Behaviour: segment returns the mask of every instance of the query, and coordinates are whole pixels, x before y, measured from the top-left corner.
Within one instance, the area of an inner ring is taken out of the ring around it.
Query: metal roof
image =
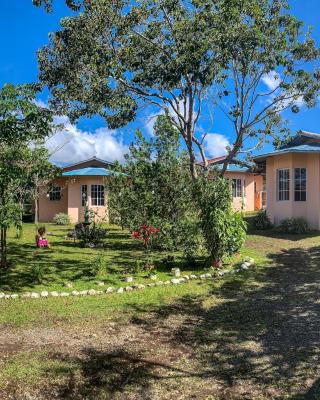
[[[253,157],[254,161],[262,161],[267,157],[279,155],[291,153],[320,153],[320,143],[316,143],[318,144],[304,144],[297,146],[288,147],[283,149],[272,151],[274,152],[267,153]]]
[[[62,176],[67,176],[65,177],[72,176],[109,176],[115,173],[114,172],[105,168],[93,167],[88,167],[86,168],[79,169],[67,171],[62,173]]]

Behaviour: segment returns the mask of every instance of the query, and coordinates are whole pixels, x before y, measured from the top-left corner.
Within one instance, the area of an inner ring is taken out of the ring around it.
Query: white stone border
[[[154,283],[140,284],[135,284],[135,285],[116,288],[108,287],[105,291],[92,289],[79,291],[75,290],[71,292],[44,291],[38,292],[27,292],[20,295],[18,294],[10,294],[0,293],[0,300],[19,299],[36,299],[54,297],[68,297],[72,296],[76,297],[81,296],[90,296],[114,293],[120,294],[121,293],[144,289],[150,287],[173,285],[187,282],[190,280],[201,280],[214,279],[217,277],[221,277],[225,275],[238,273],[244,270],[247,270],[254,265],[254,260],[247,257],[238,269],[219,271],[215,274],[207,273],[199,275],[191,274],[165,281],[158,281]]]

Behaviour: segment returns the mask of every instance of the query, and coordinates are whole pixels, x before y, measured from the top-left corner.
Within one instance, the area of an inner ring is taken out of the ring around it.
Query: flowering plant
[[[146,224],[144,224],[140,226],[138,230],[132,232],[132,236],[134,239],[141,240],[146,248],[148,248],[152,243],[152,238],[158,235],[160,231],[160,229]]]

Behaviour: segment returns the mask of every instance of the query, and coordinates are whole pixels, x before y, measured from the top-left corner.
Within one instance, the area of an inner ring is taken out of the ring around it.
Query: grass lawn
[[[132,275],[137,260],[145,261],[150,258],[150,254],[146,253],[142,245],[139,241],[132,239],[128,232],[122,230],[115,226],[107,226],[108,236],[104,243],[104,248],[99,249],[82,248],[66,235],[73,227],[63,227],[52,224],[46,224],[47,234],[50,245],[50,249],[36,249],[35,244],[35,236],[36,232],[34,224],[24,224],[23,235],[20,239],[15,238],[15,232],[13,228],[9,233],[9,239],[8,256],[11,267],[8,273],[0,275],[0,291],[18,292],[49,290],[68,291],[65,286],[66,282],[71,282],[74,290],[93,288],[98,289],[97,282],[102,281],[108,286],[125,286],[124,277]],[[156,266],[156,273],[159,279],[168,279],[173,276],[170,272],[172,267],[180,267],[186,274],[196,270],[185,264],[182,259],[177,256],[174,265],[166,266],[162,261],[168,254],[159,251],[150,253]],[[95,276],[92,272],[92,263],[99,256],[104,256],[106,267],[106,274],[102,276]],[[32,265],[37,264],[44,265],[45,279],[43,284],[37,284],[31,274]],[[134,273],[136,282],[149,282],[146,278],[147,272]],[[202,264],[195,269],[199,272],[204,269]]]
[[[202,399],[213,400],[252,399],[256,400],[287,399],[320,399],[320,236],[313,234],[302,236],[285,236],[272,231],[264,235],[251,231],[241,254],[254,257],[258,263],[253,270],[214,281],[196,281],[174,286],[148,288],[143,291],[94,297],[2,301],[0,317],[0,399],[161,399]],[[96,279],[87,272],[91,258],[102,252],[107,258],[110,271],[105,278],[106,284],[121,285],[127,269],[136,257],[144,257],[143,250],[125,233],[112,228],[104,250],[78,249],[64,239],[66,230],[50,226],[54,236],[50,236],[51,249],[35,255],[33,245],[34,227],[27,225],[23,239],[11,239],[10,246],[15,267],[9,276],[2,278],[1,288],[20,291],[41,289],[31,283],[28,269],[35,259],[47,265],[47,286],[61,290],[65,281],[73,281],[75,288],[94,287]],[[168,270],[158,266],[159,278],[169,277]],[[143,274],[135,279],[145,280]],[[158,253],[158,261],[165,255]]]

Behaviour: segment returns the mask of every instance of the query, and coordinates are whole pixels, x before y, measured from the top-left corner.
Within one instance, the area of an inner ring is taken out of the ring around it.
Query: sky
[[[59,29],[59,20],[71,12],[64,6],[64,0],[56,0],[53,14],[48,14],[41,8],[37,8],[32,5],[32,0],[1,0],[0,27],[0,46],[1,50],[0,67],[0,86],[6,83],[18,84],[38,81],[38,70],[36,54],[37,50],[48,43],[48,33]],[[152,135],[152,128],[155,112],[149,112],[143,111],[138,114],[137,119],[126,127],[115,131],[109,130],[102,119],[97,117],[91,119],[82,118],[76,125],[72,125],[66,116],[58,117],[59,122],[65,123],[65,129],[49,140],[47,144],[52,155],[52,159],[59,162],[70,163],[96,156],[110,161],[117,160],[122,161],[123,157],[134,137],[135,130],[139,128],[148,136]],[[214,157],[224,154],[226,146],[232,143],[233,137],[223,116],[218,114],[214,116],[213,125],[205,115],[200,124],[200,129],[210,133],[206,136],[205,147],[207,157]],[[319,0],[290,0],[293,14],[304,22],[306,26],[313,26],[313,36],[320,47],[320,13]],[[303,106],[299,114],[288,113],[284,116],[289,119],[289,127],[294,131],[303,130],[320,133],[320,105],[310,110]],[[39,104],[47,104],[49,93],[45,90],[39,97]],[[265,77],[265,83],[266,87],[272,87],[273,83],[272,77]],[[270,150],[271,145],[267,145],[260,153]]]

